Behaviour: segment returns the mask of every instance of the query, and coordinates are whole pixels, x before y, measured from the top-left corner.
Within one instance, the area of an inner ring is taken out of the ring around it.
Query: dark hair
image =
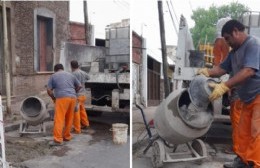
[[[78,62],[76,60],[72,60],[71,62],[71,66],[74,70],[75,69],[79,68]]]
[[[232,19],[234,20],[231,20],[225,23],[222,29],[221,35],[223,36],[225,32],[226,33],[231,35],[234,29],[235,28],[236,28],[240,31],[243,32],[245,30],[245,26],[240,22],[236,20]]]
[[[64,70],[64,68],[62,64],[56,64],[54,67],[54,71],[57,72],[59,70]]]

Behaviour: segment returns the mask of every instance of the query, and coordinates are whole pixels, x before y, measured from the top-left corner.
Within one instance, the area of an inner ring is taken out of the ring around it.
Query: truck
[[[64,43],[63,49],[61,54],[61,58],[60,62],[65,65],[65,70],[70,72],[70,60],[78,60],[81,69],[88,73],[90,79],[85,83],[87,100],[85,104],[85,107],[89,115],[94,115],[98,116],[105,112],[112,113],[120,113],[129,117],[130,107],[130,46],[130,26],[111,26],[106,28],[106,33],[105,46],[92,46],[82,45],[70,43]]]

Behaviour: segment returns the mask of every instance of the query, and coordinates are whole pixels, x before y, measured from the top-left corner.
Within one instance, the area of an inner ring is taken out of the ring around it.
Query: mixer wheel
[[[194,139],[196,140],[193,140],[191,145],[194,150],[202,157],[205,156],[207,156],[207,152],[206,147],[203,141],[199,139]]]
[[[152,163],[154,168],[159,168],[163,166],[163,161],[165,158],[165,149],[164,144],[160,139],[155,141],[154,141],[152,150],[153,152],[152,159]]]

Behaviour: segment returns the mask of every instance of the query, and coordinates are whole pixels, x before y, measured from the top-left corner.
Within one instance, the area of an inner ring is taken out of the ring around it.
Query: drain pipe
[[[6,107],[7,114],[11,115],[11,96],[10,79],[10,62],[9,57],[10,59],[10,54],[8,45],[8,41],[7,24],[7,19],[6,10],[6,6],[4,1],[2,1],[3,20],[4,42],[4,70],[5,74],[6,90],[7,106],[6,104],[7,109]]]

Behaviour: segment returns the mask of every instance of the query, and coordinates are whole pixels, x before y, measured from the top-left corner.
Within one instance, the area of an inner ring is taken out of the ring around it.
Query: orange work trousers
[[[251,161],[254,162],[254,168],[260,167],[260,95],[257,95],[256,97],[251,103],[247,104],[243,103],[243,107],[241,113],[240,121],[238,127],[239,132],[238,133],[238,154],[246,164],[247,162]]]
[[[68,140],[69,140],[72,138],[71,133],[70,133],[73,122],[74,109],[76,102],[76,98],[66,97],[62,98],[57,98],[55,102],[55,108],[54,123],[54,127],[53,131],[54,141],[59,142],[59,143],[63,142],[63,139]]]
[[[231,107],[230,110],[230,116],[232,127],[232,136],[233,146],[233,150],[237,155],[238,147],[238,128],[241,112],[243,105],[243,103],[239,100],[241,99],[237,99],[233,101],[232,100],[230,107]]]
[[[84,126],[89,126],[89,122],[88,117],[86,112],[85,107],[86,96],[84,95],[80,95],[79,97],[78,95],[77,101],[78,99],[79,107],[78,112],[75,112],[74,115],[74,128],[76,133],[81,133],[81,124],[84,128]]]

